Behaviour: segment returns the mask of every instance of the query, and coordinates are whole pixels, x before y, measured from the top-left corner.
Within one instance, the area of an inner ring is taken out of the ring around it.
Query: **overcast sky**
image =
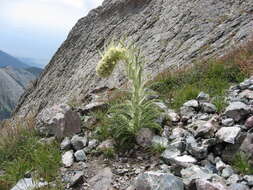
[[[28,57],[42,59],[47,59],[51,57],[63,41],[65,40],[67,35],[78,19],[86,15],[88,11],[102,4],[102,0],[0,0],[0,49],[15,56],[22,57]]]

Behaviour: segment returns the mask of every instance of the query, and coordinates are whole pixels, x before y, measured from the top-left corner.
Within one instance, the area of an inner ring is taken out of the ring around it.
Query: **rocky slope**
[[[253,126],[253,76],[238,85],[231,86],[226,95],[228,105],[223,113],[217,114],[217,108],[210,101],[210,96],[202,92],[194,99],[185,102],[178,113],[168,108],[164,102],[158,99],[156,103],[164,112],[162,119],[156,120],[162,127],[161,135],[156,135],[147,128],[142,128],[136,138],[137,143],[130,151],[114,153],[114,157],[106,158],[106,150],[114,150],[115,143],[110,138],[100,143],[89,130],[89,124],[97,126],[96,119],[94,115],[88,120],[83,121],[84,130],[82,132],[79,115],[67,105],[61,104],[42,111],[39,118],[43,125],[37,125],[39,130],[55,136],[42,138],[39,142],[48,144],[53,143],[56,137],[65,137],[60,146],[62,153],[62,160],[61,175],[65,190],[77,190],[81,189],[94,190],[188,190],[253,190],[253,136],[252,132]],[[35,186],[32,179],[28,177],[20,180],[13,190],[24,186],[26,188]],[[163,147],[157,153],[148,151],[151,147]],[[94,106],[89,105],[83,112],[91,111]],[[46,186],[46,182],[40,181],[41,186]],[[88,116],[80,114],[83,118]],[[90,120],[95,121],[91,124]]]
[[[152,77],[163,70],[172,66],[177,67],[191,63],[195,60],[212,56],[217,53],[222,54],[226,49],[247,39],[252,31],[253,25],[252,15],[253,11],[252,6],[252,0],[243,0],[239,1],[223,0],[222,1],[214,0],[207,1],[203,0],[166,0],[105,0],[102,6],[92,11],[85,17],[79,20],[68,36],[66,41],[62,45],[54,56],[35,86],[28,90],[19,103],[16,109],[16,113],[22,114],[26,114],[31,110],[39,111],[44,107],[52,105],[57,102],[84,101],[89,92],[97,88],[118,86],[124,83],[124,78],[121,72],[117,72],[108,79],[101,79],[96,76],[95,71],[95,67],[99,58],[98,50],[103,48],[104,44],[114,38],[126,37],[130,40],[136,42],[147,58],[146,72]]]
[[[37,76],[28,71],[24,69],[12,68],[14,67],[7,66],[9,67],[0,68],[0,120],[1,120],[10,116],[11,111],[13,110],[17,103],[19,98],[23,93],[28,85],[31,81],[36,79]]]

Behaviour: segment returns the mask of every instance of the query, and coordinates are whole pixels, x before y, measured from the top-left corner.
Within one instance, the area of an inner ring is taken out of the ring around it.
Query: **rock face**
[[[100,49],[113,38],[117,39],[123,36],[127,36],[129,40],[134,41],[140,47],[148,62],[145,69],[147,74],[151,74],[152,77],[167,68],[172,67],[176,67],[189,64],[196,59],[205,58],[218,53],[222,54],[225,49],[246,39],[252,31],[253,22],[252,17],[252,0],[233,1],[229,0],[218,1],[216,0],[180,0],[176,1],[172,0],[105,0],[102,6],[92,11],[85,17],[79,20],[70,33],[67,39],[62,45],[54,56],[35,86],[28,90],[21,99],[16,109],[16,113],[23,114],[27,114],[30,110],[39,111],[47,106],[51,106],[57,102],[66,102],[73,101],[77,99],[83,101],[90,91],[95,88],[120,86],[125,82],[125,78],[120,71],[114,73],[114,75],[107,79],[101,79],[95,75],[95,68],[99,58],[98,50]]]

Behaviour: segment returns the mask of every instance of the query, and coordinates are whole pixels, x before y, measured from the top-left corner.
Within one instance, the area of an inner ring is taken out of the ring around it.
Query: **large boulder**
[[[165,173],[156,172],[150,171],[151,172],[146,172],[139,175],[136,180],[135,185],[135,190],[184,190],[184,186],[183,181],[171,174]]]
[[[41,111],[37,118],[37,123],[36,127],[41,134],[46,135],[53,135],[59,138],[62,138],[67,136],[71,136],[81,131],[81,120],[79,116],[76,112],[72,111],[70,107],[66,104],[60,104],[54,106],[50,108],[47,108]]]

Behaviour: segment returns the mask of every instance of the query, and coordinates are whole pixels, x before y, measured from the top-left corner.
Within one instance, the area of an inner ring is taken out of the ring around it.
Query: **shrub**
[[[102,54],[102,58],[98,65],[96,69],[97,73],[101,77],[109,77],[118,62],[123,62],[125,67],[126,73],[131,85],[130,90],[130,98],[122,103],[112,105],[107,113],[108,117],[106,119],[104,128],[99,130],[103,130],[109,131],[110,136],[115,140],[119,148],[125,147],[125,145],[131,146],[132,143],[135,142],[135,136],[141,128],[146,127],[160,129],[160,127],[154,120],[158,117],[159,112],[153,101],[147,99],[147,93],[144,87],[145,81],[143,75],[143,59],[140,53],[140,50],[133,45],[125,45],[121,42],[116,45],[113,41],[106,49],[104,53]],[[105,135],[105,131],[103,132]]]

